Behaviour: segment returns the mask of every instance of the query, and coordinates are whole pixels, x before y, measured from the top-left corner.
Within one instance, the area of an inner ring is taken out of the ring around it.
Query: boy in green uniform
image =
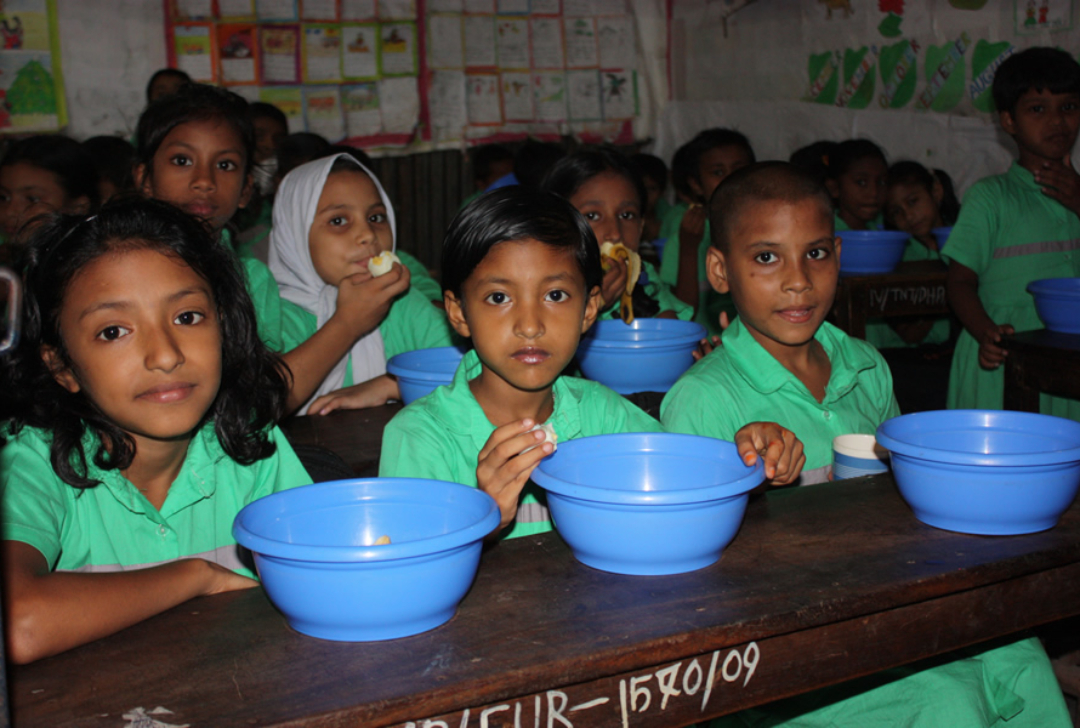
[[[462,363],[451,386],[441,388],[405,408],[385,427],[379,475],[452,480],[483,489],[498,502],[502,515],[500,528],[508,538],[552,530],[542,491],[529,484],[530,475],[542,458],[554,451],[555,443],[537,425],[544,422],[559,440],[603,434],[662,431],[658,421],[600,383],[560,375],[576,352],[580,337],[599,315],[601,271],[599,247],[587,221],[566,201],[551,193],[516,186],[488,193],[466,207],[450,225],[443,248],[446,311],[453,328],[475,346]],[[792,479],[798,475],[798,449],[790,433],[771,423],[749,424],[733,437],[748,464],[763,454],[767,478]]]
[[[1000,409],[1003,404],[1003,373],[1000,367],[1008,353],[1000,346],[1001,335],[1042,328],[1026,285],[1041,278],[1080,276],[1080,177],[1071,165],[1070,154],[1080,127],[1080,66],[1068,53],[1050,48],[1033,48],[1010,57],[994,74],[993,93],[1003,129],[1015,139],[1020,157],[1005,174],[982,179],[968,191],[958,219],[942,255],[949,264],[947,288],[949,301],[965,329],[958,340],[950,375],[948,402],[950,408]],[[1041,412],[1080,420],[1080,402],[1042,395]]]
[[[882,358],[868,343],[850,338],[823,320],[832,306],[839,273],[840,240],[834,235],[831,206],[826,192],[812,176],[786,163],[765,163],[740,171],[724,182],[711,202],[714,236],[707,260],[709,280],[721,292],[731,291],[739,319],[724,333],[723,344],[694,366],[668,393],[660,413],[668,430],[723,437],[729,420],[768,411],[805,442],[808,481],[825,477],[833,435],[852,432],[873,433],[880,422],[899,413],[891,389],[891,378]],[[1010,726],[1068,725],[1063,701],[1044,651],[1035,637],[969,649],[714,721],[713,725],[783,726],[793,728],[881,725],[927,726],[985,726],[1007,719]]]

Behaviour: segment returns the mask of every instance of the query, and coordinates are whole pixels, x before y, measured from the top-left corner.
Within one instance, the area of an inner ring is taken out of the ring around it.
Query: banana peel
[[[604,271],[610,269],[613,260],[627,261],[628,273],[625,289],[620,298],[620,316],[625,324],[631,324],[634,319],[632,300],[632,292],[640,277],[642,266],[640,255],[620,243],[605,242],[601,246],[601,261]]]

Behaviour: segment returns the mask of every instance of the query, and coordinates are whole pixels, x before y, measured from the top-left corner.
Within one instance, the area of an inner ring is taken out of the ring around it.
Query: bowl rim
[[[1080,443],[1075,447],[1062,450],[1051,450],[1033,453],[960,453],[935,447],[914,445],[889,435],[887,431],[901,425],[894,423],[904,420],[909,422],[930,412],[904,414],[887,420],[877,427],[876,435],[879,443],[892,453],[909,458],[962,466],[980,466],[1019,467],[1062,464],[1080,460]],[[997,410],[968,409],[964,410],[939,410],[932,413],[958,420],[979,415],[1006,416],[1033,421],[1039,419],[1046,422],[1048,418],[1076,430],[1080,438],[1080,423],[1063,418],[1037,413]],[[953,427],[944,426],[940,429],[955,429],[959,422]],[[986,428],[1015,430],[1019,428],[999,428]]]
[[[621,321],[612,319],[596,322],[580,339],[578,349],[600,348],[605,349],[641,349],[646,348],[654,352],[660,352],[672,349],[681,349],[691,345],[696,345],[706,334],[706,328],[695,321],[684,321],[677,319],[637,319],[629,326]],[[595,334],[601,327],[614,328],[616,324],[633,329],[640,321],[641,325],[636,326],[636,330],[641,330],[646,324],[650,324],[647,330],[657,330],[661,325],[667,327],[676,326],[675,321],[682,328],[686,328],[686,333],[677,333],[667,338],[657,340],[637,341],[597,338]],[[651,324],[651,322],[666,322],[662,324]]]
[[[390,358],[387,362],[387,372],[395,376],[422,381],[448,381],[447,370],[418,369],[411,366],[409,362],[422,352],[439,352],[438,362],[454,362],[454,368],[449,371],[449,377],[452,378],[466,352],[459,346],[448,346],[414,350],[400,353]]]
[[[896,230],[837,230],[834,235],[843,239],[845,236],[856,242],[878,242],[882,243],[895,244],[901,241],[906,243],[910,236],[907,232]]]
[[[483,539],[498,526],[501,516],[498,505],[488,494],[476,488],[457,483],[432,479],[379,477],[375,478],[356,478],[310,484],[270,494],[247,504],[234,518],[232,535],[240,545],[259,555],[293,561],[331,563],[359,562],[368,563],[385,562],[418,557],[432,556],[463,547]],[[270,515],[277,513],[279,502],[297,497],[300,492],[302,508],[291,510],[290,513],[302,513],[326,507],[327,503],[320,496],[351,486],[357,496],[339,503],[356,503],[373,499],[374,493],[356,493],[358,488],[391,487],[398,490],[430,488],[434,484],[451,487],[450,491],[459,497],[473,499],[487,503],[487,511],[478,521],[462,528],[432,537],[384,545],[344,546],[290,543],[256,533],[248,526],[248,519],[270,508]]]
[[[1026,290],[1033,295],[1048,296],[1066,296],[1073,299],[1080,291],[1080,277],[1060,277],[1046,278],[1033,281],[1027,285]]]
[[[610,505],[635,506],[655,506],[692,504],[719,500],[744,494],[756,487],[764,480],[764,466],[761,458],[742,475],[732,481],[695,488],[670,491],[635,491],[617,490],[571,482],[549,473],[543,469],[550,456],[543,459],[533,472],[533,481],[545,490],[555,494],[579,500]],[[649,440],[673,440],[686,441],[691,439],[706,441],[713,447],[717,443],[734,449],[737,457],[737,449],[734,443],[717,438],[679,433],[651,432],[647,433],[620,433],[578,438],[559,445],[559,450],[576,449],[586,443],[595,446],[597,440],[603,439],[617,443],[621,440],[640,440],[644,435]],[[655,450],[655,445],[637,450],[637,452],[649,452]],[[619,496],[616,500],[610,496]]]

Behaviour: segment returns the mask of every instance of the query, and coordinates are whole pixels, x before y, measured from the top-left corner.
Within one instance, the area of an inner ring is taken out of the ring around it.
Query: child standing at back
[[[942,256],[949,264],[947,287],[950,304],[963,325],[951,368],[948,401],[949,408],[1002,408],[1004,381],[1001,366],[1008,352],[1000,345],[1002,334],[1043,328],[1026,285],[1040,278],[1080,276],[1080,177],[1071,165],[1070,154],[1080,127],[1080,65],[1066,52],[1049,48],[1031,48],[1008,58],[995,73],[992,91],[1002,127],[1016,142],[1020,156],[1007,173],[982,179],[966,193],[964,204]],[[1080,419],[1080,401],[1042,395],[1041,412]]]
[[[6,444],[0,456],[0,526],[7,655],[16,662],[29,662],[111,634],[196,596],[253,587],[258,583],[231,535],[232,520],[244,505],[268,493],[312,482],[274,422],[281,414],[287,388],[276,358],[259,342],[251,303],[230,253],[211,239],[201,224],[168,204],[138,199],[115,203],[89,219],[56,218],[38,230],[27,251],[24,335],[5,370],[3,386],[12,409]]]
[[[884,153],[878,146],[869,140],[858,139],[843,142],[837,145],[828,156],[826,186],[835,203],[835,227],[836,231],[849,230],[883,230],[882,214],[886,197],[886,178],[888,169]]]

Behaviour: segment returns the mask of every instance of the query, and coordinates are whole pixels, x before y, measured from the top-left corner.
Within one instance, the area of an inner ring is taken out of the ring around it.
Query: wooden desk
[[[1074,504],[1055,530],[1027,536],[989,538],[952,534],[917,522],[885,475],[771,493],[751,503],[740,533],[717,565],[688,574],[663,577],[627,577],[595,571],[576,562],[555,533],[502,543],[484,554],[475,584],[450,623],[422,635],[381,643],[353,644],[326,642],[293,633],[259,589],[198,599],[116,635],[36,664],[12,669],[9,679],[15,726],[117,726],[124,711],[161,706],[174,712],[159,716],[165,723],[204,726],[411,726],[415,728],[498,726],[676,726],[817,688],[1080,613],[1080,505]]]
[[[1001,344],[1008,352],[1005,362],[1004,409],[1034,412],[1039,412],[1040,392],[1080,400],[1080,335],[1058,333],[1045,330],[1037,330],[1014,334],[1003,338]]]
[[[943,263],[935,261],[902,262],[895,272],[888,274],[841,277],[833,309],[835,324],[851,336],[865,339],[867,319],[872,318],[889,318],[909,316],[946,316],[950,314],[945,289],[947,270]]]
[[[349,465],[358,476],[372,476],[376,474],[381,448],[383,430],[388,422],[404,406],[400,404],[389,404],[380,407],[356,410],[339,410],[324,416],[295,416],[281,422],[281,428],[292,444],[316,445],[335,452]]]

